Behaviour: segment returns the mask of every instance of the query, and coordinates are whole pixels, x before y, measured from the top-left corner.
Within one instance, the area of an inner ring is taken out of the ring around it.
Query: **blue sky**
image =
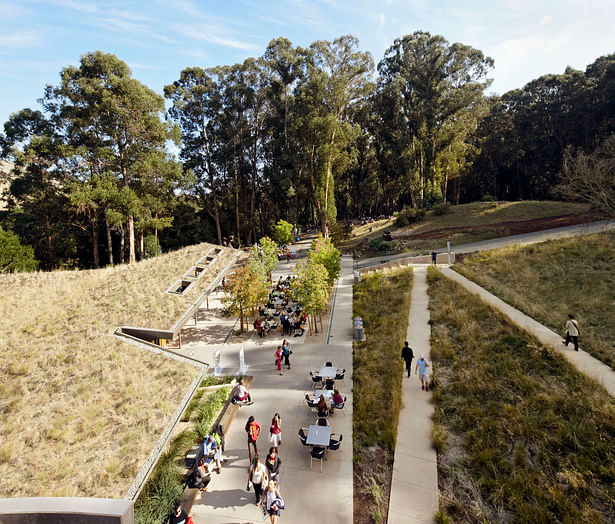
[[[35,108],[46,84],[58,84],[60,69],[71,64],[77,64],[81,55],[97,49],[115,54],[130,65],[134,77],[161,94],[163,86],[177,79],[181,70],[188,66],[208,67],[239,62],[250,56],[260,56],[271,39],[284,35],[296,45],[306,46],[317,39],[331,40],[343,34],[351,34],[359,38],[361,49],[372,52],[376,65],[396,38],[420,30],[442,35],[450,42],[461,42],[478,48],[495,60],[491,92],[501,93],[519,87],[542,74],[562,72],[567,65],[582,70],[598,56],[615,52],[615,2],[611,0],[490,0],[285,0],[215,0],[209,1],[187,0],[0,0],[0,126],[11,113],[25,107]]]

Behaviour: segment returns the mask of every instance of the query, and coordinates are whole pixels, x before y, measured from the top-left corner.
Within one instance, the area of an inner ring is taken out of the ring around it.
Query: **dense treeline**
[[[615,54],[600,58],[584,72],[567,69],[563,75],[545,76],[500,97],[485,97],[493,61],[479,50],[421,31],[396,40],[376,67],[370,54],[360,50],[358,40],[350,35],[297,48],[284,37],[272,41],[262,56],[229,66],[183,69],[178,80],[164,87],[164,98],[133,78],[127,65],[117,57],[97,51],[83,56],[78,67],[63,68],[58,86],[46,86],[39,110],[26,109],[11,115],[0,138],[3,157],[15,163],[8,195],[8,209],[0,214],[0,225],[32,247],[41,268],[88,267],[132,261],[157,252],[204,240],[237,245],[253,244],[281,218],[302,226],[316,225],[326,234],[334,221],[365,215],[391,214],[406,206],[428,208],[439,202],[475,200],[487,194],[507,199],[548,197],[558,181],[567,147],[590,153],[615,130]],[[167,151],[171,141],[179,147],[179,161]]]

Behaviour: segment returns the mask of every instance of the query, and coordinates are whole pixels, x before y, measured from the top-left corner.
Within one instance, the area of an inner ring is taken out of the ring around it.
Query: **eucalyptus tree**
[[[465,141],[470,136],[482,115],[484,89],[490,84],[486,77],[493,64],[493,59],[484,56],[481,51],[459,43],[450,44],[441,36],[419,31],[395,40],[379,64],[380,82],[379,88],[384,98],[399,106],[399,115],[390,122],[400,127],[406,136],[402,137],[404,144],[402,150],[408,164],[408,175],[412,199],[415,205],[423,206],[426,193],[441,193],[442,173],[439,169],[440,157],[456,139]],[[466,124],[460,130],[458,122],[462,118]],[[463,148],[456,149],[463,155]]]
[[[136,166],[164,150],[165,143],[170,134],[170,129],[161,118],[164,108],[164,99],[132,77],[128,65],[114,55],[95,51],[82,56],[78,67],[70,66],[61,70],[61,84],[56,87],[48,86],[43,100],[44,106],[62,129],[73,151],[75,172],[73,178],[85,184],[93,184],[99,191],[98,180],[110,175],[115,178],[118,188],[127,188],[136,194],[143,185],[146,174],[137,171]],[[136,260],[134,223],[142,204],[138,198],[129,202],[125,214],[129,245],[129,263]],[[89,201],[83,204],[88,206],[93,216],[102,211],[100,206],[91,206]],[[99,265],[95,255],[94,266]]]
[[[319,222],[324,235],[328,236],[328,225],[336,219],[335,197],[335,177],[345,169],[348,159],[346,147],[360,135],[360,128],[352,120],[359,103],[374,89],[369,77],[373,70],[373,60],[370,53],[358,51],[358,39],[347,34],[332,41],[317,41],[310,45],[308,57],[308,69],[306,79],[300,89],[306,121],[305,129],[309,134],[306,153],[310,161],[310,181]]]
[[[10,177],[11,182],[8,191],[9,219],[12,223],[12,229],[34,248],[35,254],[43,269],[54,269],[75,256],[75,234],[70,225],[71,219],[68,210],[67,183],[67,170],[62,160],[66,150],[58,131],[54,125],[42,112],[29,109],[24,109],[11,115],[4,125],[4,133],[0,137],[3,157],[11,160],[15,166]]]
[[[218,243],[222,245],[222,233],[220,219],[222,201],[221,194],[222,175],[216,162],[217,151],[221,146],[219,134],[219,121],[222,115],[222,96],[221,87],[210,70],[206,70],[196,67],[190,67],[181,71],[179,79],[164,88],[165,97],[173,102],[168,114],[179,124],[182,136],[180,154],[184,168],[193,172],[196,179],[196,188],[205,209],[214,222]]]

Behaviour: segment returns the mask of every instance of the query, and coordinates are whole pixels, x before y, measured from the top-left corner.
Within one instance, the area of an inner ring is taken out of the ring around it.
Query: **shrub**
[[[399,249],[399,241],[395,240],[389,241],[384,241],[383,239],[383,241],[379,243],[379,245],[377,249],[380,251],[394,251]]]
[[[274,240],[279,244],[282,245],[291,243],[293,240],[292,235],[293,225],[288,222],[284,220],[280,219],[274,227],[272,235]]]
[[[443,215],[449,213],[451,207],[449,203],[440,203],[434,206],[433,206],[432,210],[434,215]]]
[[[154,235],[150,234],[145,236],[144,240],[144,244],[145,258],[152,258],[158,256],[162,253],[161,247],[157,239]]]
[[[422,208],[415,208],[406,206],[400,211],[396,214],[395,225],[398,227],[404,227],[408,225],[422,220],[425,216],[426,210]]]
[[[481,197],[481,201],[484,202],[496,202],[497,200],[497,198],[489,194],[486,194]]]
[[[9,231],[5,231],[0,227],[0,273],[5,272],[14,272],[33,271],[37,269],[38,263],[34,257],[34,249],[30,246],[25,246],[21,244],[18,236]]]

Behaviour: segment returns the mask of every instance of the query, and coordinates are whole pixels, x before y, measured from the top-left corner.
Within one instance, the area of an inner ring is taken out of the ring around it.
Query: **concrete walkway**
[[[414,270],[414,278],[408,322],[407,338],[415,356],[412,365],[412,375],[408,379],[404,373],[402,386],[403,406],[400,412],[394,461],[388,519],[388,524],[413,524],[434,522],[434,516],[438,509],[438,492],[437,455],[431,444],[432,416],[434,409],[430,402],[431,394],[421,390],[420,382],[414,371],[418,357],[421,353],[430,361],[430,330],[426,274],[427,266],[417,266]]]
[[[541,343],[558,351],[574,366],[581,372],[600,383],[608,391],[611,396],[615,396],[615,371],[611,368],[579,348],[579,352],[575,352],[570,345],[567,349],[562,343],[562,336],[556,333],[503,301],[480,286],[449,268],[442,268],[443,275],[460,284],[469,291],[477,295],[485,302],[508,317],[513,323],[536,337]]]
[[[242,343],[221,345],[224,373],[237,374],[239,350],[243,346],[249,374],[253,376],[251,391],[254,401],[252,406],[242,407],[226,437],[225,463],[219,476],[214,474],[208,491],[197,499],[191,513],[196,524],[263,522],[263,514],[254,504],[254,491],[246,491],[248,468],[248,455],[244,425],[251,414],[263,427],[258,443],[258,451],[263,457],[269,448],[269,427],[272,416],[277,412],[281,415],[282,427],[280,490],[287,505],[279,521],[299,524],[317,521],[325,523],[353,523],[352,384],[352,259],[344,256],[332,313],[331,344],[325,344],[325,333],[314,337],[304,336],[290,339],[292,349],[291,370],[283,368],[283,376],[279,375],[274,363],[274,352],[282,337],[275,335],[263,339],[252,337]],[[340,450],[328,453],[320,471],[320,464],[316,461],[310,471],[310,449],[301,444],[297,435],[298,429],[315,423],[315,414],[306,406],[304,395],[312,390],[308,371],[318,369],[326,361],[332,361],[338,368],[346,368],[345,385],[339,389],[347,398],[345,414],[338,411],[330,421],[333,433],[344,436]],[[211,359],[216,346],[200,344],[196,341],[184,348],[196,358]],[[273,276],[287,275],[292,268],[282,260]]]

